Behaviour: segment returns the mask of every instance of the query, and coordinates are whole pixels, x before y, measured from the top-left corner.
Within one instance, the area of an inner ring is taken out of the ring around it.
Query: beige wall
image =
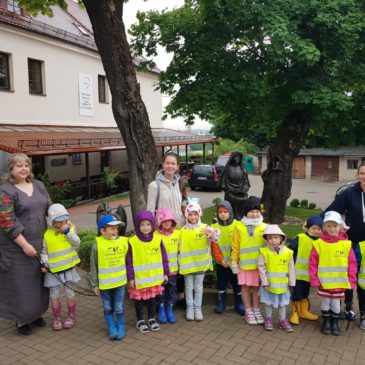
[[[105,75],[100,59],[97,53],[42,36],[23,31],[0,24],[0,52],[11,54],[12,92],[0,92],[0,122],[7,123],[74,125],[109,126],[115,126],[111,108],[111,97],[109,97],[109,104],[101,104],[98,100],[98,94],[97,81],[98,75]],[[146,105],[152,128],[162,127],[162,98],[160,93],[154,91],[157,75],[138,73],[137,77],[140,84],[142,98]],[[92,75],[94,116],[79,116],[79,95],[78,82],[79,72]],[[28,58],[33,58],[44,62],[45,88],[46,96],[30,95],[28,87],[28,75],[27,66]]]
[[[361,163],[361,157],[354,157],[350,156],[352,157],[340,157],[339,160],[339,181],[346,181],[353,180],[357,178],[357,169],[348,169],[347,166],[347,160],[357,160],[358,162],[358,167]]]

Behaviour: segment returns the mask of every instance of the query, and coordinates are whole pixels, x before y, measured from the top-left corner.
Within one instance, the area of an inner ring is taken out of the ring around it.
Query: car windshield
[[[199,174],[203,174],[207,175],[208,174],[212,174],[213,172],[213,167],[211,166],[199,166],[199,165],[194,167],[194,173]]]

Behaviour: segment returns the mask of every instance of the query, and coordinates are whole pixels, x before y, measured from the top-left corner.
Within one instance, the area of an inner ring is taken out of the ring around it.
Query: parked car
[[[340,195],[343,191],[350,187],[354,186],[359,180],[352,180],[346,183],[346,184],[341,186],[337,189],[335,194],[335,198]]]
[[[188,183],[191,189],[194,190],[197,188],[209,188],[219,190],[218,186],[219,180],[219,175],[216,166],[212,165],[195,165],[190,172],[188,179]]]
[[[218,171],[218,174],[221,175],[225,166],[227,163],[230,157],[231,153],[226,153],[223,155],[219,156],[215,164]]]

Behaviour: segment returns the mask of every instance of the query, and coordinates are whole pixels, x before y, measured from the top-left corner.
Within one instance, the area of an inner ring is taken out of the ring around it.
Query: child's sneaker
[[[192,309],[187,309],[186,312],[186,320],[190,321],[194,321],[195,317],[194,316],[194,310]]]
[[[268,331],[272,331],[273,329],[273,322],[271,317],[267,317],[264,321],[264,329]]]
[[[257,325],[258,323],[256,319],[255,314],[251,311],[247,312],[245,314],[245,319],[248,324],[253,325]]]
[[[201,308],[195,308],[194,311],[194,317],[196,321],[203,321],[203,316]]]
[[[356,317],[354,312],[351,308],[350,310],[346,310],[344,311],[344,315],[345,319],[346,319],[350,321],[355,321]]]
[[[148,333],[149,331],[149,329],[144,320],[141,320],[137,322],[136,327],[141,333]]]
[[[155,332],[160,330],[160,326],[158,322],[153,318],[152,318],[148,320],[148,326],[151,330],[151,331]]]
[[[361,316],[360,319],[360,329],[365,330],[365,316]]]
[[[264,319],[260,311],[256,311],[258,312],[254,312],[254,314],[257,324],[264,324]]]
[[[293,332],[293,329],[290,324],[288,320],[286,319],[279,322],[279,329],[280,327],[283,331],[288,333]]]

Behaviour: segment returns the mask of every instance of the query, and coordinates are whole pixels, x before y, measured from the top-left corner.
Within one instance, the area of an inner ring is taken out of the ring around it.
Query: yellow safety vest
[[[293,256],[293,251],[288,248],[285,245],[282,251],[279,253],[274,252],[267,247],[261,248],[260,251],[264,257],[268,273],[268,278],[270,285],[268,288],[268,291],[275,294],[281,294],[285,293],[288,289],[289,275],[289,263]]]
[[[233,220],[233,222],[229,225],[222,225],[218,223],[215,223],[210,226],[215,229],[219,229],[221,232],[221,234],[218,241],[218,245],[226,263],[229,264],[231,260],[230,256],[231,254],[232,244],[232,240],[233,232],[235,228],[239,222],[237,220]]]
[[[308,267],[310,254],[312,250],[314,240],[304,233],[300,233],[298,236],[298,249],[297,256],[295,264],[296,279],[305,281],[310,282],[309,273],[309,269]]]
[[[240,268],[243,270],[256,270],[258,267],[258,259],[260,255],[260,248],[267,246],[263,238],[263,234],[267,226],[267,223],[261,223],[254,228],[254,232],[253,236],[249,236],[247,226],[242,223],[236,226],[240,236]]]
[[[358,273],[358,285],[363,289],[365,289],[365,269],[364,265],[365,261],[365,241],[361,241],[363,242],[359,242],[359,244],[361,255],[361,264],[360,269]]]
[[[132,255],[135,280],[135,287],[138,289],[142,289],[160,285],[164,282],[164,274],[161,247],[161,239],[155,235],[150,242],[142,242],[136,235],[129,239],[129,242],[132,248]]]
[[[128,249],[128,238],[124,237],[119,237],[113,240],[108,240],[101,236],[96,238],[98,258],[98,285],[99,289],[104,290],[110,289],[122,286],[127,283],[126,270],[126,257]]]
[[[320,239],[313,242],[313,245],[317,252],[319,257],[318,270],[318,277],[323,288],[328,290],[331,289],[350,289],[351,287],[348,277],[348,258],[351,247],[351,241],[346,240],[342,240],[335,243],[328,243]]]
[[[159,238],[163,243],[167,253],[169,265],[169,269],[170,273],[177,272],[178,270],[178,249],[181,233],[180,235],[180,230],[176,229],[175,229],[172,234],[167,236],[157,231],[155,233],[156,237],[160,237]]]
[[[212,262],[209,243],[204,231],[207,225],[203,224],[197,228],[192,230],[191,229],[183,228],[181,230],[181,237],[179,255],[179,272],[184,275],[200,272],[204,272],[212,268]]]
[[[75,267],[80,261],[75,249],[70,243],[64,233],[56,233],[52,228],[48,228],[44,235],[44,240],[47,248],[48,256],[48,264],[50,272],[56,273]],[[75,230],[74,226],[69,228],[73,231]]]

